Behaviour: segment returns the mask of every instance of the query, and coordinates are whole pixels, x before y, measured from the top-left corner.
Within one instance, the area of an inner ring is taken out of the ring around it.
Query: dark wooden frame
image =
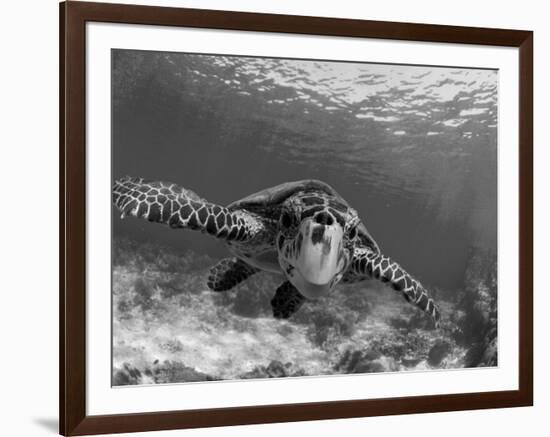
[[[60,4],[60,316],[60,434],[76,435],[248,424],[461,410],[526,406],[533,405],[533,299],[532,291],[533,189],[533,32],[525,31],[309,17],[96,3],[66,2]],[[520,178],[519,314],[519,390],[394,398],[226,408],[97,416],[86,416],[86,331],[85,282],[86,275],[85,164],[85,88],[85,22],[108,22],[321,35],[503,46],[519,48],[519,164]]]

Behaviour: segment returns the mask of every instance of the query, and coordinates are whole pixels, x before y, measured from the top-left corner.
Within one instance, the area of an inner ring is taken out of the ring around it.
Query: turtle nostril
[[[323,225],[330,226],[334,223],[334,219],[333,218],[329,213],[325,212],[320,212],[315,216],[314,221],[317,223]]]

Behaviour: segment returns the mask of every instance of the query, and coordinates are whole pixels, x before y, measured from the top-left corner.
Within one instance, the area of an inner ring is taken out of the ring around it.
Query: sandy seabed
[[[431,290],[442,314],[441,328],[435,330],[431,319],[389,288],[375,281],[339,286],[327,297],[315,302],[307,302],[289,321],[272,318],[270,300],[283,277],[260,273],[228,292],[213,292],[206,287],[208,270],[218,260],[190,251],[180,253],[169,248],[118,238],[113,243],[113,385],[158,384],[233,379],[426,370],[497,365],[496,259],[487,252],[472,249],[470,264],[465,276],[464,289],[453,293],[443,290]]]

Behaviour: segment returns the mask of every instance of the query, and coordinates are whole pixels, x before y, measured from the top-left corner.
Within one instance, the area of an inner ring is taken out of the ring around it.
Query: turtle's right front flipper
[[[210,203],[201,198],[192,191],[171,183],[156,181],[147,181],[141,178],[134,178],[126,177],[116,181],[113,188],[113,202],[122,213],[122,217],[128,215],[167,225],[173,228],[180,228],[198,230],[229,241],[248,241],[264,228],[260,221],[253,216],[242,212],[233,212],[224,207]]]

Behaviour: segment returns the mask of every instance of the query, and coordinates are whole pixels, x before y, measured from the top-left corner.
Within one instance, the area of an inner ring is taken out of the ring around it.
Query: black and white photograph
[[[167,435],[186,437],[354,437],[400,435],[408,437],[545,436],[550,408],[549,294],[545,288],[550,231],[550,133],[545,96],[550,96],[550,29],[544,3],[529,0],[513,5],[493,0],[465,0],[448,6],[434,0],[376,2],[209,0],[30,0],[5,3],[2,31],[5,65],[3,69],[2,182],[10,192],[3,217],[2,398],[6,407],[0,430],[4,436]]]
[[[498,71],[494,69],[374,63],[113,49],[111,53],[112,163],[112,386],[118,386],[396,372],[423,372],[498,366],[497,189]]]

